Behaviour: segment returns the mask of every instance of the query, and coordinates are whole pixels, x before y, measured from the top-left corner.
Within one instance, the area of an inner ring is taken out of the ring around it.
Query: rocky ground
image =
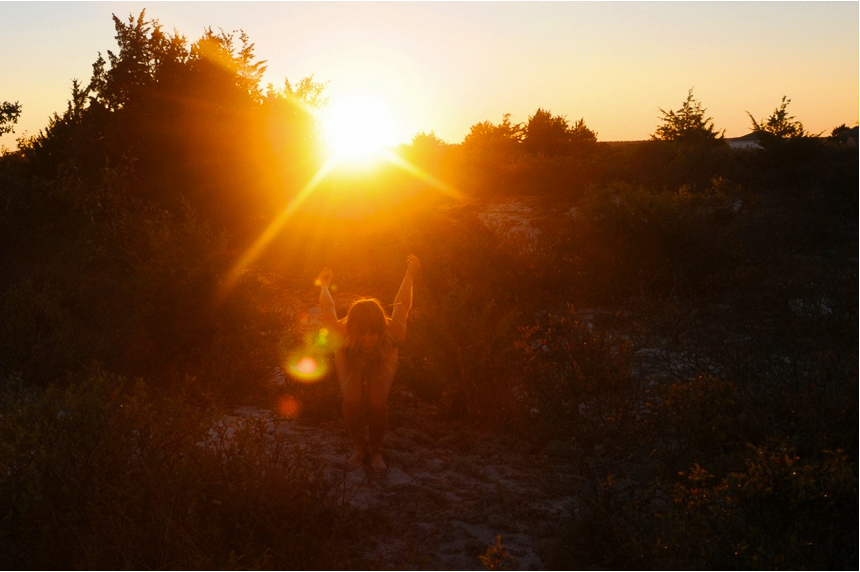
[[[271,411],[255,408],[240,408],[221,422],[235,426],[254,418],[267,420],[271,431],[303,449],[305,455],[335,487],[347,513],[371,524],[365,543],[357,548],[352,566],[370,569],[486,569],[479,557],[496,544],[498,534],[508,560],[498,563],[501,568],[528,570],[545,569],[543,557],[550,549],[559,521],[572,504],[580,484],[570,465],[560,458],[551,458],[514,438],[486,433],[440,420],[435,407],[420,400],[400,385],[392,390],[390,427],[384,443],[389,470],[376,474],[369,467],[346,473],[344,466],[350,450],[346,433],[340,420],[311,424],[285,418]]]

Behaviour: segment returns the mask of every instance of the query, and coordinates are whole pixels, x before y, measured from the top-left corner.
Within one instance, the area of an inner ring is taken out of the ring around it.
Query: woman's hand
[[[420,272],[421,268],[420,262],[416,256],[410,253],[407,258],[407,273],[413,276],[419,272]]]
[[[325,268],[319,275],[315,281],[315,285],[320,287],[325,286],[326,288],[330,288],[332,279],[332,270],[329,268]]]

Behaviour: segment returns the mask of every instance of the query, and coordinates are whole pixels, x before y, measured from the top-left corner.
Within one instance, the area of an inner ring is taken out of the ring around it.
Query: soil
[[[357,549],[351,566],[369,569],[429,569],[486,570],[480,558],[500,539],[507,559],[497,563],[498,569],[545,570],[544,559],[552,548],[560,521],[570,510],[580,483],[568,460],[548,455],[515,438],[480,431],[440,419],[435,407],[415,397],[407,388],[395,385],[390,398],[390,426],[383,445],[388,470],[380,473],[366,467],[348,473],[344,467],[351,448],[341,421],[312,424],[284,418],[271,411],[247,407],[238,409],[222,421],[233,424],[251,418],[266,418],[273,432],[301,446],[305,454],[337,488],[345,510],[363,522],[371,523],[365,543]]]

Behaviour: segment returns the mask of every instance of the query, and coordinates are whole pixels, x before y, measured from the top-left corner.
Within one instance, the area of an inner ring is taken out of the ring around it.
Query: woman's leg
[[[381,450],[382,441],[388,425],[388,398],[394,379],[398,362],[398,351],[394,347],[382,365],[380,375],[368,380],[368,404],[369,442],[368,447],[371,458],[371,466],[376,470],[384,471],[387,467],[382,457]]]
[[[347,432],[354,445],[354,452],[347,462],[347,470],[354,470],[363,464],[367,449],[365,442],[365,423],[362,408],[362,386],[359,372],[353,372],[342,353],[338,350],[335,354],[335,366],[337,378],[342,391],[343,405],[343,414]]]

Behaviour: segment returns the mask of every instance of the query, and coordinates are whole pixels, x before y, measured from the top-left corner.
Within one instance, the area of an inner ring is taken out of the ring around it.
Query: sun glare
[[[396,129],[391,115],[380,100],[364,95],[354,94],[331,103],[324,116],[323,123],[324,136],[332,159],[338,163],[367,164],[380,157],[385,149],[396,144]]]

